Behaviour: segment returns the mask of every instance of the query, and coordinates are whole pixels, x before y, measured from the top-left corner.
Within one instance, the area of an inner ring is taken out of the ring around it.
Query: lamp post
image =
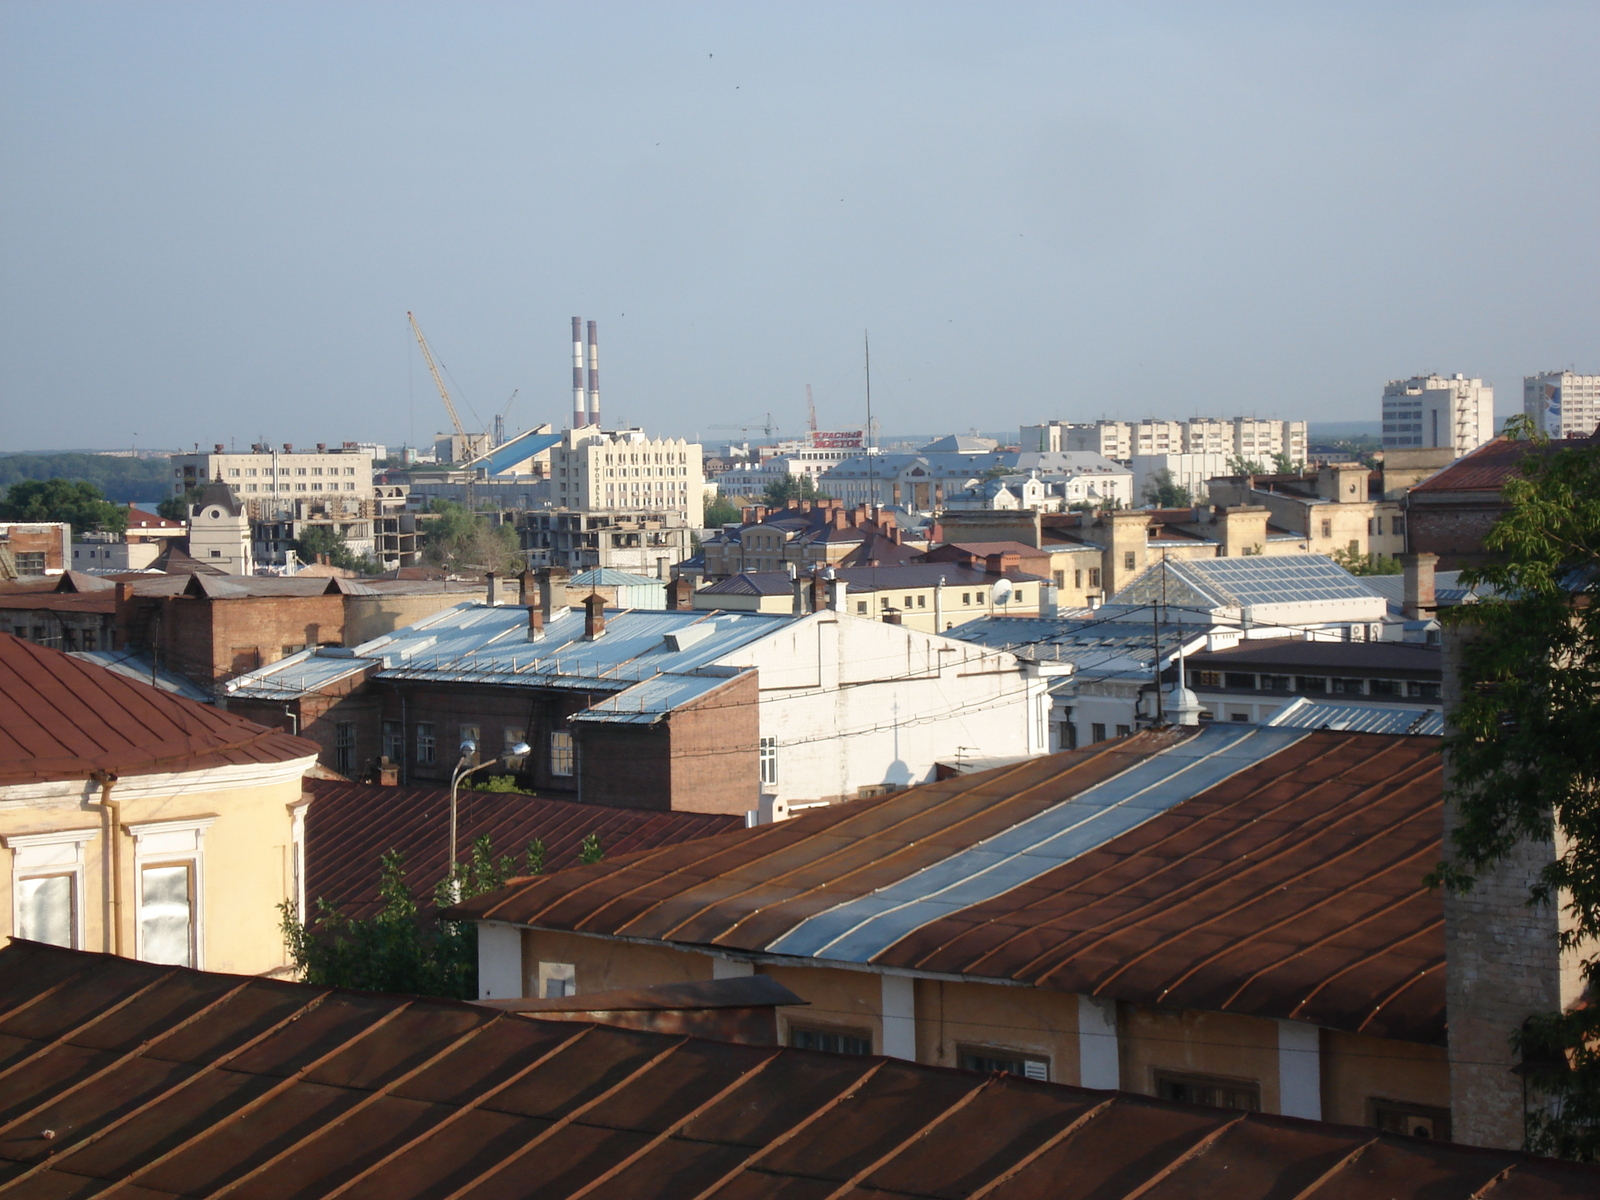
[[[454,871],[458,861],[458,791],[461,780],[474,772],[516,757],[523,757],[532,751],[527,742],[519,742],[511,747],[501,756],[473,766],[468,765],[478,747],[475,741],[469,738],[462,740],[459,747],[460,757],[453,773],[450,793],[449,852],[450,889],[452,900],[459,900],[459,882]]]

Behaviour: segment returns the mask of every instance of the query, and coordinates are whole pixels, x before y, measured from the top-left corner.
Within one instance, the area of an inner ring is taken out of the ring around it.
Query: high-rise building
[[[1535,419],[1538,428],[1548,436],[1558,438],[1590,436],[1600,425],[1600,375],[1581,375],[1571,371],[1557,371],[1524,377],[1524,412]]]
[[[683,515],[690,528],[699,528],[703,519],[704,493],[701,445],[680,439],[650,438],[641,429],[605,430],[593,425],[567,431],[551,451],[551,496],[555,507],[590,511],[673,512]]]
[[[1458,373],[1447,378],[1434,374],[1387,382],[1383,394],[1383,446],[1387,448],[1449,448],[1459,455],[1468,453],[1493,437],[1493,387]]]
[[[213,452],[171,454],[173,495],[181,495],[189,488],[220,482],[228,485],[254,519],[271,519],[277,512],[289,510],[294,501],[339,499],[370,500],[374,497],[372,453],[352,442],[339,447],[319,444],[313,449],[296,450],[286,443],[280,451],[264,444],[252,446],[248,452],[231,452],[218,443]]]
[[[1286,455],[1293,464],[1306,462],[1307,432],[1306,422],[1242,417],[1226,419],[1196,417],[1185,421],[1149,419],[1137,422],[1104,420],[1088,423],[1051,422],[1021,428],[1020,444],[1023,451],[1090,451],[1124,463],[1138,456],[1189,454],[1219,454],[1257,461],[1270,468],[1276,455]]]

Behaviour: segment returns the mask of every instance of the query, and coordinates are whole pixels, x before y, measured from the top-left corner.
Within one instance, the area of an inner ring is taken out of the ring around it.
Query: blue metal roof
[[[600,586],[641,586],[664,587],[665,581],[612,568],[594,568],[574,574],[567,582],[567,587]]]
[[[991,837],[881,889],[808,918],[767,947],[771,952],[866,963],[923,925],[1022,886],[1299,741],[1306,730],[1267,730],[1250,726],[1214,725],[1204,727],[1193,737],[1146,758],[1120,774]]]
[[[1442,710],[1390,707],[1328,704],[1301,697],[1281,710],[1266,722],[1266,726],[1307,730],[1326,729],[1351,732],[1443,736],[1446,727]]]
[[[486,468],[491,475],[499,475],[519,463],[554,446],[562,440],[562,434],[554,433],[539,434],[530,431],[509,440],[493,450],[487,455],[471,461],[469,466]]]

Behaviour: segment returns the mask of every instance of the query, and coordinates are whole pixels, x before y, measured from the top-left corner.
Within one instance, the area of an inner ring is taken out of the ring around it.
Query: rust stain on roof
[[[171,773],[218,766],[281,762],[316,755],[316,744],[254,723],[222,710],[172,695],[60,652],[0,633],[0,785],[84,779],[97,770],[129,775]]]
[[[914,1064],[534,1019],[461,1003],[332,990],[279,981],[203,973],[17,942],[0,952],[0,1077],[5,1078],[0,1187],[20,1196],[115,1195],[372,1200],[607,1197],[622,1200],[866,1197],[1121,1200],[1212,1195],[1247,1200],[1294,1195],[1433,1197],[1496,1194],[1574,1200],[1600,1191],[1600,1169],[1302,1120],[1181,1105],[1143,1097]]]

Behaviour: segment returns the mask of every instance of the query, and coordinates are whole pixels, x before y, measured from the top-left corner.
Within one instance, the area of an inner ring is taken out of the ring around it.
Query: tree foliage
[[[1227,469],[1230,475],[1240,476],[1249,475],[1262,475],[1271,473],[1267,467],[1259,460],[1254,458],[1248,458],[1238,455],[1228,456],[1227,463]]]
[[[808,475],[786,475],[768,483],[764,489],[763,502],[770,507],[781,507],[790,500],[799,500],[827,498],[817,487],[812,477]]]
[[[705,528],[718,529],[724,525],[738,522],[742,516],[740,510],[729,498],[719,495],[704,506],[703,523]]]
[[[190,509],[200,501],[205,489],[199,485],[191,485],[180,494],[168,496],[156,506],[156,514],[167,520],[184,522],[188,520]]]
[[[433,515],[422,524],[422,553],[427,562],[451,572],[494,572],[502,574],[515,574],[526,568],[526,561],[521,551],[514,528],[508,524],[493,524],[483,515],[448,500],[434,499],[427,510]]]
[[[1402,568],[1397,558],[1372,553],[1362,554],[1347,549],[1331,551],[1330,557],[1353,575],[1362,576],[1394,575],[1402,573]]]
[[[1180,508],[1191,507],[1194,502],[1192,494],[1188,488],[1178,484],[1174,480],[1170,470],[1163,468],[1154,472],[1143,488],[1143,498],[1147,505],[1160,508]]]
[[[0,519],[25,522],[70,522],[75,533],[94,531],[121,533],[126,529],[127,510],[107,501],[100,489],[91,483],[55,478],[44,480],[24,480],[10,485],[0,503]]]
[[[1551,858],[1532,884],[1530,903],[1563,905],[1562,948],[1579,953],[1600,938],[1600,564],[1600,446],[1552,451],[1525,418],[1513,423],[1513,435],[1530,442],[1519,472],[1503,485],[1507,511],[1484,540],[1495,562],[1463,573],[1463,582],[1478,589],[1479,601],[1447,611],[1447,620],[1463,629],[1461,697],[1444,744],[1454,770],[1449,798],[1460,815],[1450,841],[1450,857],[1430,878],[1460,891],[1526,840],[1552,846]],[[1515,1039],[1527,1062],[1565,1063],[1566,1068],[1531,1075],[1529,1088],[1546,1102],[1529,1113],[1528,1149],[1592,1161],[1600,1154],[1600,962],[1592,953],[1582,964],[1591,1001],[1569,1013],[1534,1014]]]
[[[290,902],[280,905],[282,928],[291,960],[302,980],[318,985],[461,999],[478,998],[476,924],[422,917],[414,894],[404,880],[404,856],[392,849],[382,856],[379,892],[383,907],[371,918],[352,918],[318,899],[316,915],[303,923]],[[441,908],[500,887],[519,872],[512,856],[495,857],[487,835],[474,842],[468,862],[457,864],[435,888],[435,900]],[[545,843],[535,838],[526,848],[520,874],[541,874],[545,863]]]
[[[60,479],[85,482],[96,486],[106,498],[115,503],[155,504],[170,493],[172,466],[168,457],[142,458],[103,454],[66,452],[51,454],[17,454],[0,457],[0,493],[23,480]]]
[[[359,556],[350,548],[346,536],[333,525],[313,524],[303,527],[302,536],[293,542],[295,552],[302,562],[315,563],[325,555],[330,566],[342,569],[359,571],[365,574],[378,574],[382,568],[371,556]]]

